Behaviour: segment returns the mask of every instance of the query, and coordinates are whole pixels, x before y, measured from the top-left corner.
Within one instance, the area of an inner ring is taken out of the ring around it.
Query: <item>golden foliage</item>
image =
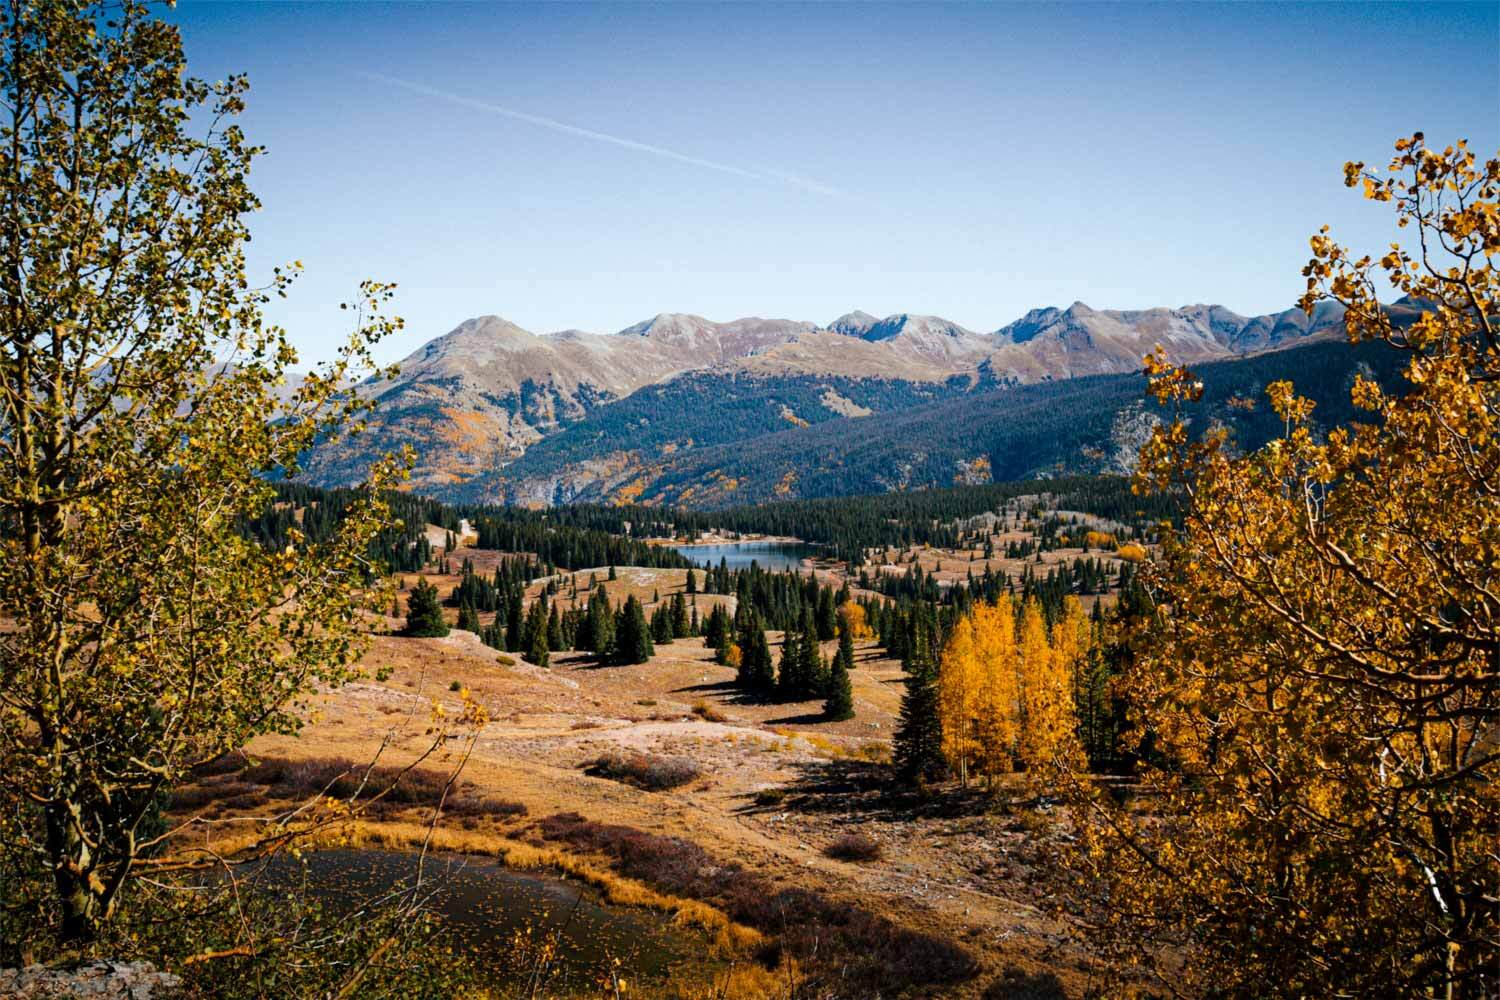
[[[942,725],[944,755],[966,783],[970,775],[982,775],[992,787],[995,778],[1021,766],[1042,775],[1061,757],[1073,766],[1078,745],[1073,704],[1073,673],[1089,644],[1089,625],[1076,598],[1068,600],[1064,618],[1049,632],[1039,606],[1032,600],[1020,607],[1008,596],[995,604],[980,604],[958,620],[943,650],[938,679],[939,713]]]
[[[838,613],[844,628],[848,630],[852,639],[857,641],[870,639],[874,634],[866,619],[866,613],[864,607],[851,599],[843,603],[839,608]]]
[[[1143,451],[1137,485],[1182,496],[1186,518],[1142,575],[1158,611],[1134,639],[1140,655],[1122,680],[1138,732],[1151,738],[1142,780],[1152,794],[1149,814],[1087,796],[1080,860],[1108,891],[1108,940],[1154,967],[1164,944],[1186,947],[1186,966],[1162,971],[1179,988],[1232,996],[1483,996],[1494,991],[1500,912],[1500,590],[1500,346],[1497,342],[1500,158],[1480,164],[1462,143],[1436,152],[1419,135],[1400,141],[1387,176],[1350,163],[1345,179],[1374,200],[1394,204],[1400,225],[1417,230],[1420,249],[1354,258],[1323,231],[1313,238],[1305,310],[1330,299],[1344,304],[1350,340],[1380,340],[1409,355],[1403,384],[1393,390],[1357,377],[1350,394],[1369,420],[1319,436],[1311,421],[1312,404],[1279,382],[1267,394],[1285,432],[1254,454],[1238,455],[1221,430],[1193,441],[1181,419],[1161,428]],[[1152,389],[1164,401],[1191,399],[1199,389],[1192,376],[1154,358]],[[1420,305],[1419,317],[1403,326],[1376,298],[1380,275]]]
[[[1116,548],[1118,544],[1116,537],[1110,533],[1090,529],[1085,535],[1084,542],[1090,548],[1111,550]]]

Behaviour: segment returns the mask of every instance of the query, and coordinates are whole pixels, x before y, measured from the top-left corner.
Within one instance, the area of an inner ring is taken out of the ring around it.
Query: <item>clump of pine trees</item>
[[[414,637],[440,637],[448,635],[450,629],[444,620],[436,588],[425,580],[419,580],[412,590],[408,600],[406,635]]]

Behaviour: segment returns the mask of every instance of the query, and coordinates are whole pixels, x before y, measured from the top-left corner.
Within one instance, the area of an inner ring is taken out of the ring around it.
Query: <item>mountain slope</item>
[[[325,486],[357,483],[376,456],[410,444],[419,457],[412,479],[414,489],[438,496],[514,459],[546,435],[582,419],[598,406],[687,369],[742,357],[811,329],[813,325],[782,320],[744,320],[718,325],[694,316],[662,315],[611,336],[572,331],[538,336],[494,315],[471,319],[401,361],[398,375],[392,382],[367,384],[364,392],[379,403],[362,434],[319,447],[308,458],[308,480]]]
[[[573,330],[539,336],[496,316],[472,318],[408,356],[395,380],[363,387],[379,403],[363,433],[321,445],[308,456],[306,479],[320,485],[352,485],[384,453],[409,444],[418,454],[412,488],[432,496],[545,503],[598,490],[644,490],[643,466],[660,467],[663,456],[730,443],[798,424],[857,420],[861,415],[897,413],[957,394],[1138,370],[1143,355],[1160,343],[1174,360],[1198,364],[1334,337],[1343,327],[1338,309],[1323,309],[1310,318],[1296,310],[1250,318],[1213,304],[1130,311],[1095,310],[1076,302],[1066,309],[1037,309],[991,333],[976,332],[940,317],[902,313],[882,318],[855,311],[822,326],[801,320],[748,318],[719,323],[689,314],[661,314],[608,336]],[[656,387],[665,394],[620,405],[634,394]],[[528,461],[529,453],[555,437],[559,443]]]
[[[1159,411],[1145,397],[1145,381],[1139,374],[1087,376],[953,396],[926,405],[862,420],[827,421],[674,456],[656,468],[634,498],[659,504],[717,507],[788,497],[811,498],[1079,473],[1126,471]],[[1364,417],[1349,404],[1348,392],[1356,368],[1387,383],[1395,381],[1403,356],[1380,345],[1321,342],[1286,350],[1194,366],[1205,385],[1204,401],[1189,409],[1192,425],[1198,432],[1216,423],[1228,425],[1241,445],[1256,446],[1277,433],[1281,425],[1264,398],[1264,388],[1276,379],[1294,379],[1298,391],[1317,402],[1316,419],[1324,428]]]

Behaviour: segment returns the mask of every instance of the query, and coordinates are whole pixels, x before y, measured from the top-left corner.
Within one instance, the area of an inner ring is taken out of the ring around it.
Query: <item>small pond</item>
[[[674,549],[700,566],[718,567],[722,558],[730,569],[746,569],[754,561],[764,570],[777,572],[799,568],[803,558],[820,555],[819,546],[799,542],[765,541],[750,541],[731,543],[692,545],[675,545]]]

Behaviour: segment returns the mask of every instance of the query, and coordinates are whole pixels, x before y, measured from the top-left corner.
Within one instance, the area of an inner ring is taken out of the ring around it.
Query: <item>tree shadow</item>
[[[739,706],[777,706],[797,703],[781,697],[775,692],[764,692],[744,689],[733,679],[695,684],[670,690],[669,694],[692,694],[719,695],[722,703]],[[822,713],[777,720],[772,720],[767,724],[794,723],[813,723],[827,721]]]
[[[773,726],[783,725],[814,724],[828,722],[829,718],[824,711],[815,711],[801,714],[766,720],[765,724]]]
[[[724,680],[690,685],[671,690],[669,693],[677,694],[686,693],[703,693],[734,692],[738,690],[737,683],[732,680]]]
[[[1015,968],[1009,968],[987,986],[980,1000],[1067,1000],[1067,992],[1059,978],[1052,972],[1027,973]]]
[[[784,797],[777,808],[782,811],[809,814],[829,813],[874,819],[907,820],[918,818],[957,818],[991,812],[995,800],[975,788],[964,789],[955,785],[930,786],[925,789],[910,788],[896,781],[890,764],[863,760],[838,759],[832,760],[817,759],[790,764],[798,776],[779,788]]]

